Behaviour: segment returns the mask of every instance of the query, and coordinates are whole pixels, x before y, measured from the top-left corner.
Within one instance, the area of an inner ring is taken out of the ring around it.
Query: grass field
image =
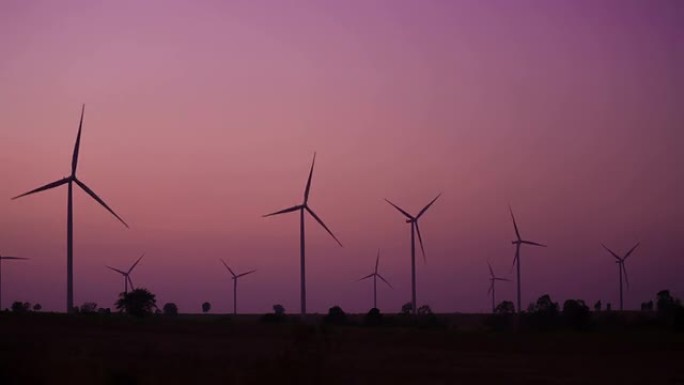
[[[484,316],[453,315],[441,328],[334,326],[313,322],[261,323],[257,317],[196,316],[156,317],[138,320],[118,315],[8,314],[0,314],[0,384],[372,384],[684,384],[684,334],[658,330],[636,330],[577,332],[565,331],[543,332],[491,332],[475,326]]]

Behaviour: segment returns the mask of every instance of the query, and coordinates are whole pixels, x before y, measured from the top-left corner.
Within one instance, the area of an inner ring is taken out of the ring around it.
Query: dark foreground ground
[[[235,319],[219,316],[183,316],[176,318],[161,317],[139,320],[118,316],[39,314],[0,314],[0,384],[393,384],[684,384],[684,333],[654,330],[519,332],[496,332],[458,328],[453,324],[438,328],[336,326],[291,322],[275,324],[264,323],[250,317]],[[463,323],[474,323],[472,316]]]

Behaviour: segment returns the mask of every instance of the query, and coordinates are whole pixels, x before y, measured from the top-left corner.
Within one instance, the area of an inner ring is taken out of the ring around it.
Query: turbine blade
[[[495,275],[492,268],[490,263],[488,261],[488,266],[491,278],[492,276],[492,279]]]
[[[75,176],[78,160],[80,147],[80,143],[82,128],[83,119],[84,115],[84,110],[85,106],[83,103],[82,108],[81,115],[79,125],[79,127],[72,158],[72,177]]]
[[[223,264],[228,270],[235,279],[236,275],[230,267],[221,259],[220,260]]]
[[[310,172],[308,178],[304,195],[304,203],[305,205],[308,201],[308,197],[309,198],[311,184],[315,161],[316,157],[316,153],[314,152],[311,168],[310,167]]]
[[[375,270],[374,270],[376,274],[378,272],[379,262],[380,251],[379,248],[377,254],[376,259]]]
[[[429,203],[420,211],[416,217],[416,219],[420,218],[431,206],[441,195],[441,193],[440,193]]]
[[[29,258],[20,257],[6,256],[1,256],[0,259],[7,260],[28,260]]]
[[[395,208],[408,218],[413,220],[414,219],[413,216],[412,216],[402,209],[390,201],[386,199],[384,200],[386,201]]]
[[[487,293],[490,294],[492,293],[494,285],[494,281],[490,279],[490,285]]]
[[[495,280],[504,281],[510,282],[510,279],[496,277],[492,278]]]
[[[361,278],[356,281],[359,281],[364,280],[372,277],[376,275],[375,273],[372,273],[368,275]]]
[[[130,274],[140,261],[145,255],[145,253],[143,253],[136,262],[132,265],[128,271],[128,274]]]
[[[67,183],[71,181],[71,177],[66,177],[62,179],[45,185],[37,188],[28,192],[22,194],[11,198],[12,200],[36,193],[54,188],[62,185]]]
[[[86,185],[78,179],[74,178],[73,180],[89,195],[99,203],[115,217],[125,226],[129,228],[126,222],[109,207],[102,199],[98,196]]]
[[[526,241],[522,240],[520,241],[525,244],[537,246],[542,247],[548,247],[548,246],[538,243],[530,241]]]
[[[323,228],[327,231],[340,246],[343,247],[341,243],[337,238],[332,232],[316,214],[308,206],[304,206],[305,208]]]
[[[131,275],[126,275],[126,279],[127,279],[130,285],[131,289],[131,290],[135,290],[133,282],[130,276]]]
[[[520,240],[521,240],[521,238],[514,215],[512,209],[509,204],[509,209],[514,226],[515,231],[517,239]]]
[[[237,275],[236,278],[242,277],[253,273],[257,271],[256,270],[253,270]]]
[[[626,268],[624,263],[625,262],[621,263],[622,270],[625,280],[625,282],[627,286],[628,289],[629,287],[629,282],[627,273]]]
[[[376,275],[391,288],[393,289],[393,286],[383,277],[379,274]]]
[[[425,252],[422,238],[417,220],[415,223],[415,228],[417,233],[420,246],[424,262],[425,264],[426,262],[426,256]]]
[[[127,275],[127,273],[123,271],[110,266],[106,265],[106,267],[125,276]]]
[[[513,269],[518,261],[519,258],[520,244],[516,244],[516,250],[515,254],[511,268],[510,272],[514,271],[513,270]]]
[[[292,207],[275,212],[265,215],[263,215],[263,217],[267,217],[277,215],[291,212],[299,210],[303,208],[303,205],[297,205]]]
[[[627,259],[632,253],[640,244],[640,242],[639,242],[634,246],[633,246],[623,258],[623,261]]]
[[[614,252],[606,246],[603,244],[601,244],[605,250],[606,250],[611,254],[619,261],[621,261],[621,258]]]

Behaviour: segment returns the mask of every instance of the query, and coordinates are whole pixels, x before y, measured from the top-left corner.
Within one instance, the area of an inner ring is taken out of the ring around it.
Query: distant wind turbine
[[[494,313],[496,308],[495,295],[495,282],[498,281],[510,281],[509,279],[498,277],[495,275],[493,270],[490,264],[488,263],[489,270],[490,274],[490,284],[488,292],[488,294],[491,294],[492,306],[492,312]]]
[[[134,269],[144,256],[144,252],[127,271],[123,271],[107,265],[106,267],[120,274],[124,277],[125,289],[124,293],[126,293],[127,295],[129,283],[132,290],[135,290],[132,280],[130,277],[130,275]]]
[[[625,261],[640,244],[639,242],[631,248],[622,258],[620,257],[614,252],[603,244],[602,245],[609,253],[613,255],[619,267],[619,284],[620,306],[620,311],[623,311],[623,282],[622,284],[623,275],[628,288],[629,288],[629,283],[627,274],[625,266]]]
[[[2,261],[5,260],[28,260],[28,258],[19,257],[5,256],[0,255],[0,311],[2,311],[2,284]]]
[[[514,226],[515,231],[517,240],[511,242],[516,245],[516,250],[514,259],[513,263],[517,268],[517,311],[520,312],[522,311],[521,304],[521,289],[520,266],[520,249],[522,244],[525,244],[542,247],[548,247],[545,245],[534,242],[525,240],[521,238],[514,215],[512,209],[509,205],[509,209]]]
[[[361,281],[373,277],[373,303],[374,303],[373,307],[377,309],[377,278],[380,278],[384,282],[391,288],[392,288],[391,284],[383,277],[378,273],[379,261],[380,251],[378,250],[374,272],[358,280]]]
[[[341,243],[324,223],[309,206],[308,202],[311,184],[312,176],[314,168],[316,153],[314,153],[313,159],[304,194],[304,200],[302,204],[298,205],[262,216],[267,217],[291,212],[298,211],[300,212],[300,247],[301,293],[300,301],[301,303],[301,314],[302,316],[306,315],[306,285],[305,262],[305,211],[309,213],[333,238],[342,248]]]
[[[386,199],[385,200],[405,216],[407,217],[406,223],[410,223],[411,227],[411,261],[412,297],[412,310],[414,314],[417,314],[416,299],[416,282],[415,259],[415,234],[417,233],[423,257],[425,262],[425,253],[422,238],[418,224],[418,220],[441,195],[439,194],[429,203],[414,217],[390,201]]]
[[[66,304],[67,308],[67,312],[73,312],[73,215],[73,183],[75,183],[121,222],[124,226],[129,227],[124,220],[120,217],[98,196],[83,182],[79,180],[76,176],[84,111],[84,104],[82,108],[78,132],[72,158],[71,175],[12,198],[14,200],[32,194],[55,188],[64,184],[68,184],[67,221],[67,300]]]
[[[223,264],[228,270],[232,276],[233,281],[234,297],[234,301],[233,305],[234,309],[234,315],[237,315],[237,285],[238,279],[242,277],[255,272],[257,270],[252,270],[244,273],[238,274],[234,273],[232,269],[226,264],[226,262],[221,259],[221,261]]]

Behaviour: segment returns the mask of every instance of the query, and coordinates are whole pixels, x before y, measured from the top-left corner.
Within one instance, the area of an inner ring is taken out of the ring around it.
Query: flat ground
[[[183,316],[176,318],[161,317],[137,320],[119,316],[36,314],[0,314],[0,384],[261,384],[444,384],[461,383],[486,384],[684,384],[684,334],[665,331],[641,330],[606,332],[495,332],[458,329],[458,316],[452,316],[450,326],[437,329],[314,325],[293,322],[274,324],[259,322],[256,317],[231,318],[220,316]],[[473,317],[464,317],[464,323],[473,323]]]

